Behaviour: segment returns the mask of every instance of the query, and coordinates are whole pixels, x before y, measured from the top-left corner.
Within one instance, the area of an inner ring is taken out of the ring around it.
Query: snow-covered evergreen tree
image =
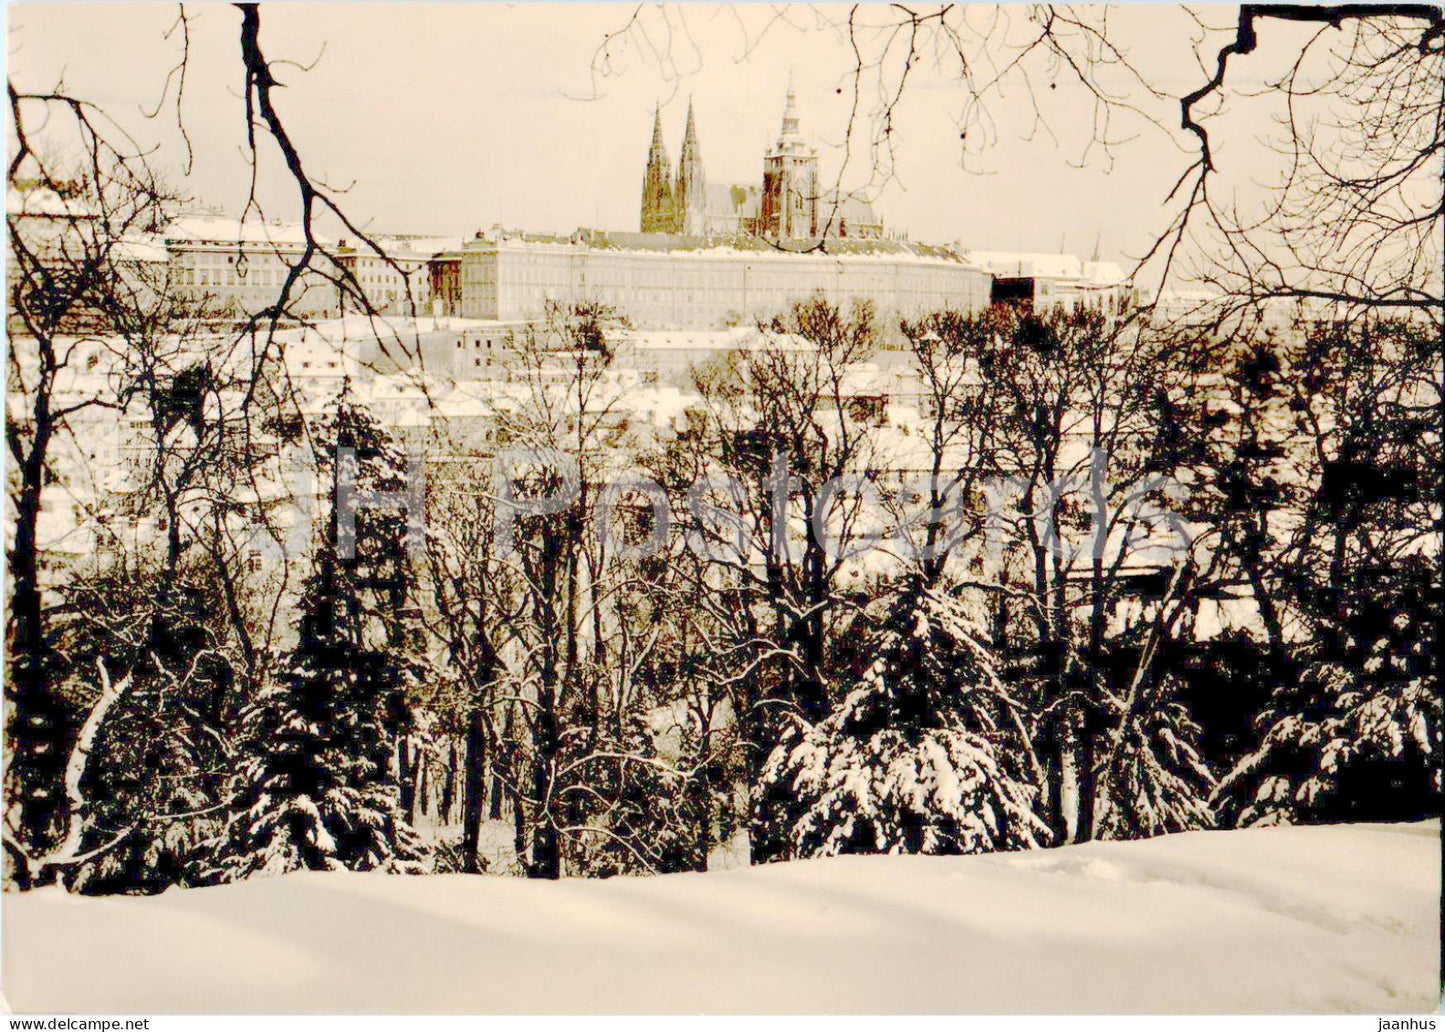
[[[1395,586],[1390,597],[1381,597],[1378,586],[1384,575],[1373,577],[1375,592],[1346,605],[1345,619],[1321,628],[1299,683],[1282,685],[1260,720],[1263,732],[1259,748],[1239,762],[1219,786],[1218,801],[1221,810],[1242,825],[1341,820],[1413,820],[1441,812],[1442,705],[1433,643],[1441,615],[1437,573],[1425,557],[1412,557],[1388,573]]]
[[[242,750],[228,828],[219,850],[219,874],[226,879],[301,869],[382,869],[408,873],[422,871],[424,849],[402,812],[393,762],[400,693],[409,668],[409,636],[401,631],[395,608],[405,577],[401,517],[392,512],[357,511],[355,548],[337,549],[338,493],[334,491],[327,529],[303,593],[298,643],[280,680],[265,689],[243,714]],[[322,467],[334,471],[340,449],[351,449],[355,459],[354,478],[357,491],[397,490],[399,458],[382,428],[344,397],[336,415],[321,427]],[[379,606],[370,597],[377,589],[387,593]]]
[[[1375,319],[1317,325],[1289,347],[1279,385],[1288,400],[1289,518],[1275,521],[1267,563],[1254,571],[1262,612],[1276,613],[1268,645],[1300,673],[1282,679],[1257,722],[1259,741],[1222,782],[1217,800],[1223,816],[1245,824],[1348,820],[1414,820],[1441,813],[1441,702],[1435,649],[1441,617],[1440,549],[1441,445],[1441,333],[1426,321]]]
[[[311,601],[300,644],[282,681],[268,688],[244,715],[244,756],[237,777],[240,790],[235,800],[222,869],[229,878],[306,869],[379,869],[419,872],[422,852],[419,840],[402,816],[397,788],[390,771],[391,751],[384,723],[384,703],[395,679],[385,654],[351,642],[335,625],[335,599],[322,596]]]
[[[590,877],[608,877],[621,874],[673,872],[692,869],[697,800],[689,793],[688,776],[675,766],[675,758],[661,755],[643,714],[630,719],[620,742],[601,738],[593,748],[593,757],[577,771],[581,778],[575,785],[592,790],[581,795],[591,803],[585,824],[596,830],[577,833],[568,853],[571,868]]]
[[[1101,750],[1098,834],[1103,839],[1141,838],[1212,827],[1215,822],[1209,800],[1216,781],[1201,753],[1201,730],[1182,703],[1172,697],[1167,686],[1121,716],[1111,738]]]
[[[1008,730],[1006,711],[1011,705],[974,630],[980,623],[959,599],[910,577],[891,597],[887,616],[864,652],[866,667],[835,712],[814,726],[798,722],[788,730],[764,766],[757,792],[761,818],[797,858],[862,852],[958,854],[1033,847],[1047,837],[1047,828],[1034,811],[1036,790],[1016,769],[1011,758],[1020,743]]]

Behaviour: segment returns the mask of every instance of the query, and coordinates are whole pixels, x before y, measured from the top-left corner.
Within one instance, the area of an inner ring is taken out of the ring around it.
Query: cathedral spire
[[[685,131],[679,162],[674,196],[677,213],[678,231],[690,235],[702,235],[706,233],[707,223],[705,177],[695,123],[693,103],[690,96]]]
[[[788,143],[793,142],[799,139],[799,119],[797,113],[797,104],[793,70],[790,70],[785,103],[785,108],[782,120],[779,144],[780,149]]]
[[[804,143],[797,112],[797,99],[791,70],[779,136],[775,147],[764,156],[764,175],[763,194],[758,222],[761,235],[777,240],[811,238],[817,233],[817,155]]]
[[[686,162],[691,154],[695,159],[698,146],[697,135],[695,122],[693,98],[689,95],[689,104],[687,113],[683,146],[680,160]]]
[[[659,105],[655,110],[654,126],[643,186],[641,212],[641,228],[643,232],[675,232],[676,211],[674,203],[671,167],[663,139]]]

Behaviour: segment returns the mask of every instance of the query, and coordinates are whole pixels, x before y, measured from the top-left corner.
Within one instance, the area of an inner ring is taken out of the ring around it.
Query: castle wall
[[[506,240],[471,243],[462,253],[463,315],[472,318],[515,320],[542,317],[549,303],[566,304],[592,299],[614,306],[640,328],[718,328],[731,324],[746,324],[781,313],[793,303],[818,293],[838,303],[872,300],[882,312],[910,316],[947,307],[973,311],[989,304],[990,274],[960,261],[909,254],[843,255],[742,252],[723,247],[683,251],[607,249],[580,244]]]

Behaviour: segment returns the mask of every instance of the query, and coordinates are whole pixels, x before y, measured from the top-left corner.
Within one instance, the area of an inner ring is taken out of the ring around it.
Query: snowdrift
[[[1439,1005],[1440,823],[1404,826],[1365,825],[1193,833],[1146,841],[961,858],[851,857],[707,874],[551,883],[471,876],[394,877],[358,874],[301,874],[147,898],[77,898],[55,889],[4,897],[3,993],[15,1011],[119,1013],[256,1012],[1422,1012]]]

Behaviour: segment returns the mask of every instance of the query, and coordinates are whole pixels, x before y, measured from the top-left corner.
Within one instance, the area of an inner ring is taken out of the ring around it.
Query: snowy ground
[[[1350,826],[1197,833],[1138,843],[1107,843],[1030,853],[959,858],[855,857],[699,875],[554,884],[458,875],[410,878],[349,874],[307,874],[149,898],[76,899],[54,889],[4,898],[4,992],[10,1007],[25,1012],[1160,1012],[1433,1011],[1438,1007],[1439,822],[1409,826]]]

